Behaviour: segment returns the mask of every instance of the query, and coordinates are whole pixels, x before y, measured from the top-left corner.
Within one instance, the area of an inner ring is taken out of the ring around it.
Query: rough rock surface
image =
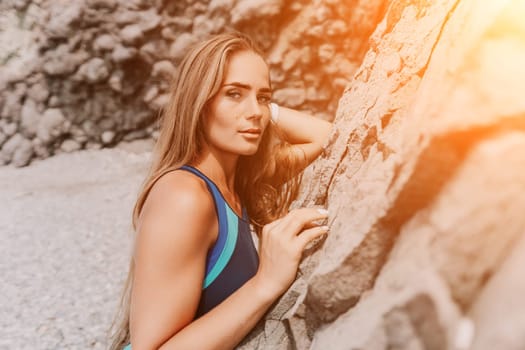
[[[329,209],[330,235],[307,250],[297,281],[238,348],[243,349],[352,349],[375,350],[398,349],[525,349],[524,287],[520,272],[525,255],[525,152],[525,65],[525,0],[447,0],[435,1],[398,0],[341,2],[331,0],[293,1],[212,0],[208,2],[75,1],[68,10],[54,17],[48,29],[35,19],[56,12],[61,2],[51,6],[44,1],[12,1],[0,5],[7,9],[0,25],[14,20],[13,13],[25,13],[27,22],[39,29],[39,41],[32,45],[26,24],[16,28],[23,39],[12,46],[21,57],[4,56],[0,84],[0,161],[24,166],[33,155],[43,158],[57,152],[69,152],[81,148],[95,148],[153,134],[150,115],[165,102],[166,85],[162,81],[176,69],[182,51],[203,35],[221,31],[231,26],[252,34],[266,50],[278,102],[318,112],[327,119],[338,103],[334,130],[324,155],[307,170],[301,195],[295,206],[322,205]],[[19,292],[35,281],[36,260],[22,260],[26,249],[34,249],[34,258],[62,250],[53,244],[71,239],[60,220],[46,231],[52,242],[40,247],[32,232],[30,207],[42,210],[65,207],[68,197],[49,193],[39,206],[12,188],[2,188],[2,196],[15,202],[0,212],[12,215],[23,230],[3,216],[1,232],[14,246],[7,249],[19,267],[2,262],[12,304],[3,306],[9,330],[6,345],[20,333],[8,323],[18,318],[31,325],[20,334],[34,333],[33,311],[11,306],[33,302],[37,311],[52,302],[69,298],[71,294],[45,294],[43,301]],[[70,326],[49,326],[72,311],[48,308],[42,333],[50,340],[44,348],[82,344],[84,348],[103,346],[98,318],[78,320],[87,331],[73,333],[93,342],[69,341],[63,330]],[[23,178],[25,169],[5,168],[0,174],[7,184]],[[114,263],[125,269],[128,254],[116,249],[122,256]],[[69,35],[78,26],[85,29],[80,36]],[[45,205],[46,198],[55,198],[57,206]],[[63,218],[69,223],[83,211]],[[42,61],[28,59],[42,51]],[[30,166],[27,174],[46,170]],[[107,295],[119,296],[114,284]],[[140,104],[127,103],[138,94]],[[15,343],[19,348],[30,347],[21,340]],[[101,301],[85,300],[87,308]],[[113,281],[121,279],[119,270],[112,275]],[[101,188],[108,179],[93,181]],[[133,67],[146,67],[139,75]],[[75,153],[50,159],[67,159]],[[129,224],[113,220],[122,228]],[[64,263],[53,254],[56,264]]]

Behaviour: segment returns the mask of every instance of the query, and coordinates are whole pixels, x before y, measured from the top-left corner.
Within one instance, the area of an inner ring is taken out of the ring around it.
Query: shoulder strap
[[[232,256],[237,241],[238,219],[234,212],[228,206],[216,185],[212,181],[196,168],[190,166],[184,165],[180,169],[188,171],[194,174],[205,181],[210,192],[212,193],[218,218],[219,228],[218,238],[207,257],[206,268],[206,274],[203,285],[203,289],[207,288],[218,276],[222,271]]]

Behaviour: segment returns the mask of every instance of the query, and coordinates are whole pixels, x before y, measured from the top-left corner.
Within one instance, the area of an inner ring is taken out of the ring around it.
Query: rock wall
[[[391,0],[384,17],[370,37],[370,48],[340,100],[335,122],[337,127],[324,156],[309,169],[298,205],[326,205],[330,212],[331,233],[307,253],[298,280],[241,348],[308,349],[525,349],[525,331],[524,303],[520,298],[525,291],[520,265],[524,258],[525,226],[525,100],[521,96],[525,88],[525,27],[522,19],[525,14],[525,2],[516,0],[493,2],[474,0],[413,1]]]
[[[26,165],[34,158],[45,158],[56,153],[113,146],[122,141],[156,136],[155,118],[168,99],[167,91],[170,79],[189,45],[208,35],[231,29],[249,33],[265,51],[270,64],[276,102],[310,111],[324,118],[333,119],[338,100],[368,48],[367,40],[384,11],[386,0],[354,1],[344,4],[332,1],[318,1],[191,0],[181,1],[57,0],[4,0],[0,5],[0,145],[0,164]]]

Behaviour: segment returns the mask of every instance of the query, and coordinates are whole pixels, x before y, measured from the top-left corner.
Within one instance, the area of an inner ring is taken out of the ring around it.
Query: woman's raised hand
[[[317,223],[327,218],[328,213],[325,209],[313,208],[301,208],[292,210],[286,215],[264,226],[260,237],[259,266],[256,277],[260,283],[262,289],[272,297],[275,298],[285,292],[294,281],[303,251],[307,244],[317,238],[328,232],[328,227]]]

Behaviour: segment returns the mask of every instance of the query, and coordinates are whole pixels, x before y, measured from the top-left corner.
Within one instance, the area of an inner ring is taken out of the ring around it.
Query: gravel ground
[[[107,331],[114,315],[127,270],[132,241],[131,212],[140,185],[144,178],[151,157],[143,143],[133,151],[120,148],[62,154],[43,161],[37,161],[26,168],[0,167],[0,281],[0,349],[107,349]]]

